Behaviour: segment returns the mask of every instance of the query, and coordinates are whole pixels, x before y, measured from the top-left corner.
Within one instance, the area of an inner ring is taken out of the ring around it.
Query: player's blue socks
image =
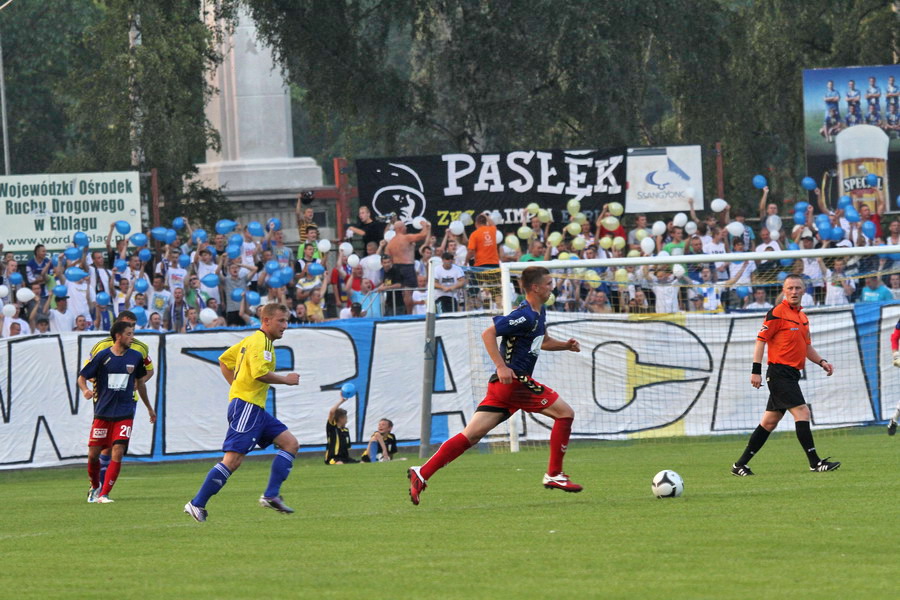
[[[197,494],[191,502],[192,505],[201,508],[205,507],[210,497],[218,493],[225,484],[232,473],[224,464],[220,462],[213,467],[209,472],[203,484]]]
[[[101,484],[104,482],[107,469],[111,461],[111,454],[102,454],[101,452],[99,459],[100,463],[99,480]]]
[[[279,496],[281,486],[288,476],[292,468],[295,456],[288,452],[283,450],[279,450],[276,455],[272,463],[270,477],[268,485],[264,493],[264,497],[269,498],[273,498]]]

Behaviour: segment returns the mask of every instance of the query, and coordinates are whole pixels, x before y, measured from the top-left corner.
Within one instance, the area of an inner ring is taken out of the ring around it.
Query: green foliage
[[[417,508],[408,501],[405,469],[417,459],[365,465],[324,466],[320,454],[299,456],[282,494],[297,513],[285,516],[259,507],[256,502],[268,478],[270,459],[248,459],[209,504],[210,521],[199,525],[181,512],[216,459],[153,465],[125,462],[112,494],[114,505],[86,504],[88,485],[84,467],[0,473],[0,502],[4,508],[0,545],[4,596],[12,598],[94,598],[99,588],[114,590],[116,598],[360,598],[374,595],[404,598],[734,598],[884,598],[894,594],[894,579],[884,573],[897,557],[892,516],[900,486],[890,471],[896,463],[896,446],[881,427],[849,432],[817,432],[817,445],[845,463],[837,473],[810,473],[793,433],[775,434],[752,464],[758,475],[743,480],[729,475],[729,467],[746,442],[746,436],[627,442],[572,443],[565,467],[586,490],[576,495],[542,489],[540,481],[546,465],[546,446],[511,454],[480,454],[476,447],[433,477]],[[666,467],[682,474],[687,490],[682,498],[657,500],[650,494],[651,477]],[[49,565],[52,575],[35,584],[35,565]],[[119,567],[109,554],[125,556]]]

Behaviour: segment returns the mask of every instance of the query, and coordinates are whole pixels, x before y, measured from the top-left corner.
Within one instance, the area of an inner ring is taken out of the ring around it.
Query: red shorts
[[[94,419],[91,428],[88,444],[88,446],[97,446],[105,448],[110,447],[116,443],[123,443],[127,445],[131,437],[133,424],[133,419],[128,419],[113,421]]]
[[[558,393],[528,376],[521,376],[509,384],[503,384],[498,381],[489,382],[486,396],[478,407],[493,407],[507,409],[510,415],[520,409],[526,412],[540,412],[551,406],[559,397]]]

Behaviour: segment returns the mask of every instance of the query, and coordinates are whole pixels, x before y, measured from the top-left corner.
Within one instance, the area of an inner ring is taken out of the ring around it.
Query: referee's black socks
[[[798,421],[795,423],[796,435],[801,445],[806,452],[809,463],[811,467],[815,467],[819,463],[820,459],[817,453],[814,443],[809,421]]]
[[[744,452],[735,464],[740,465],[746,465],[751,459],[762,447],[766,442],[770,434],[771,433],[760,425],[758,425],[751,435],[747,446]]]

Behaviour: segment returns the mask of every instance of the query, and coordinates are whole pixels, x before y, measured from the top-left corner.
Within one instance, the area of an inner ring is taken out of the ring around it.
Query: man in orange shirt
[[[477,303],[477,307],[481,308],[480,292],[482,287],[489,292],[493,301],[499,304],[500,298],[500,291],[497,285],[499,278],[485,272],[499,268],[499,256],[497,240],[497,229],[494,222],[488,214],[482,213],[475,218],[476,229],[469,238],[468,247],[467,263],[474,261],[473,265],[475,269],[474,274],[475,285],[470,287],[468,291],[470,308],[476,308],[472,303]]]
[[[754,351],[752,372],[750,382],[753,387],[758,389],[762,386],[761,365],[764,350],[768,345],[768,365],[766,379],[770,393],[766,409],[759,425],[752,434],[744,452],[731,469],[733,475],[742,477],[754,474],[747,464],[761,448],[787,411],[794,417],[797,437],[807,456],[811,471],[820,472],[836,470],[841,463],[818,458],[810,427],[810,411],[799,386],[800,371],[804,368],[807,359],[821,366],[830,377],[835,369],[829,362],[821,357],[811,344],[808,319],[799,305],[805,289],[805,283],[799,275],[788,275],[783,284],[784,301],[768,312],[758,335]]]

